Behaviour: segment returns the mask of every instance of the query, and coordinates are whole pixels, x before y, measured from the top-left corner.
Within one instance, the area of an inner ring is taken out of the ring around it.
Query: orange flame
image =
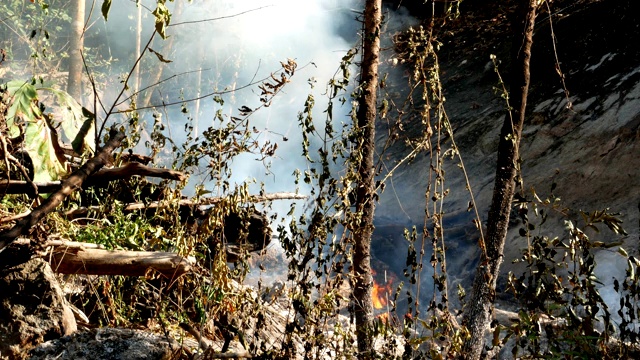
[[[374,281],[372,292],[373,307],[376,309],[380,309],[384,308],[387,304],[387,297],[389,290],[386,286],[382,286]]]
[[[380,320],[383,323],[389,323],[390,321],[390,314],[389,312],[385,312],[385,313],[380,314],[376,316],[376,319]]]
[[[372,296],[373,307],[376,309],[383,309],[388,305],[388,301],[389,297],[392,292],[392,288],[393,284],[391,279],[387,280],[386,284],[382,285],[380,284],[374,279],[373,283]],[[372,271],[373,275],[375,275],[375,271]]]

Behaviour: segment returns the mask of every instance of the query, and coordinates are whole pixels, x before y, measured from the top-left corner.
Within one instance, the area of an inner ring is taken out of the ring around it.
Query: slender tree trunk
[[[136,59],[140,57],[142,48],[142,43],[141,39],[142,35],[142,8],[141,4],[137,4],[137,13],[136,34],[135,57]],[[141,83],[140,72],[140,66],[136,66],[134,73],[133,82],[134,80],[133,92],[136,93],[140,90]],[[137,95],[134,98],[137,104]]]
[[[205,62],[204,46],[200,46],[198,50],[198,59],[200,63],[200,71],[196,75],[196,84],[195,88],[196,92],[196,97],[197,99],[195,103],[195,108],[193,116],[194,134],[198,136],[199,127],[200,111],[200,107],[201,101],[200,97],[202,94],[202,83],[203,69]]]
[[[491,317],[495,295],[495,288],[502,261],[513,197],[516,189],[516,181],[519,159],[519,147],[525,114],[530,77],[529,70],[534,27],[538,0],[519,0],[518,8],[512,23],[512,56],[510,90],[510,104],[512,109],[506,114],[500,137],[498,152],[497,166],[493,197],[488,216],[487,234],[486,241],[480,244],[482,252],[481,261],[474,280],[471,296],[465,311],[463,322],[469,332],[470,337],[464,345],[462,355],[466,359],[480,359],[484,346],[485,333],[491,322]]]
[[[370,263],[371,257],[370,245],[373,228],[375,181],[374,155],[375,149],[375,122],[377,114],[377,95],[381,21],[381,0],[366,0],[364,16],[363,52],[360,83],[361,91],[357,113],[357,128],[359,132],[361,144],[356,149],[362,157],[358,169],[360,181],[357,190],[356,208],[361,217],[358,225],[354,230],[355,241],[353,258],[354,266],[354,273],[353,304],[355,314],[359,359],[370,359],[372,350],[372,324],[373,318],[372,291],[373,282]]]
[[[81,103],[82,89],[82,84],[83,62],[81,52],[83,49],[83,40],[85,9],[85,0],[77,0],[72,2],[72,9],[74,10],[70,38],[69,65],[68,73],[67,92],[75,99]]]

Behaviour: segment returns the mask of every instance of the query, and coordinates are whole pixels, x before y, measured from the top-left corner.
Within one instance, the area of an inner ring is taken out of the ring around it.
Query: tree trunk
[[[373,282],[370,263],[371,257],[370,247],[373,228],[375,181],[374,155],[375,149],[375,122],[377,114],[377,95],[381,21],[381,0],[366,0],[364,16],[363,55],[361,67],[361,92],[358,99],[359,105],[357,112],[357,127],[359,144],[356,148],[361,158],[358,168],[359,180],[357,191],[356,210],[360,216],[359,223],[354,230],[354,252],[353,256],[354,274],[353,302],[358,346],[358,358],[363,359],[372,359],[372,323],[373,319],[372,290]]]
[[[136,59],[140,58],[142,47],[142,38],[142,4],[137,4],[136,38],[135,57]],[[140,89],[141,84],[140,71],[140,66],[136,66],[133,79],[134,83],[133,88],[133,93],[137,94]],[[138,95],[135,95],[133,99],[137,104]]]
[[[83,62],[81,52],[83,49],[83,41],[85,9],[85,0],[77,0],[72,2],[72,9],[74,10],[70,38],[69,63],[67,88],[67,92],[75,99],[82,104],[82,84]]]
[[[510,90],[511,111],[507,112],[501,132],[498,153],[497,166],[493,197],[488,216],[487,234],[486,241],[480,240],[482,255],[474,281],[471,295],[464,314],[463,324],[469,332],[469,338],[465,343],[461,355],[466,359],[480,359],[484,348],[485,333],[491,322],[491,316],[495,295],[495,288],[502,261],[513,197],[516,189],[516,178],[520,160],[519,147],[525,114],[530,76],[529,69],[537,4],[539,0],[520,0],[512,24],[512,56]]]

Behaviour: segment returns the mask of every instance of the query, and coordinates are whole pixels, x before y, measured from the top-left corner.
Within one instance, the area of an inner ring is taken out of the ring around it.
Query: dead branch
[[[161,169],[149,167],[137,162],[130,162],[121,167],[107,169],[103,169],[94,174],[87,182],[86,186],[95,186],[104,183],[116,180],[127,179],[133,176],[146,176],[172,180],[182,181],[186,180],[187,176],[181,172],[168,169]]]
[[[284,192],[280,192],[278,193],[274,193],[255,196],[251,196],[248,198],[248,202],[256,203],[277,200],[299,200],[308,198],[303,194]],[[155,202],[144,203],[140,202],[136,203],[131,203],[125,206],[124,211],[132,211],[148,209],[154,209],[166,207],[175,203],[167,201],[153,201]],[[198,201],[194,200],[184,199],[178,200],[178,205],[181,207],[191,207],[212,205],[220,202],[224,200],[224,197],[210,197],[208,198],[203,198]],[[71,210],[65,213],[66,216],[77,216],[86,214],[91,210],[99,210],[100,206],[91,206]]]
[[[106,249],[106,247],[100,244],[82,242],[78,242],[60,239],[53,240],[49,238],[42,246],[43,248],[52,247],[57,247],[59,246],[64,247],[77,248],[82,247],[92,249]],[[17,238],[13,243],[13,245],[20,246],[29,246],[33,245],[31,239],[27,238]]]
[[[0,224],[9,222],[21,219],[27,216],[31,213],[31,211],[27,211],[22,213],[10,216],[4,217],[0,219]]]
[[[207,353],[205,358],[210,359],[240,359],[245,358],[249,359],[252,358],[252,354],[251,356],[248,352],[239,352],[237,353]]]
[[[150,271],[158,273],[169,279],[173,279],[191,271],[195,263],[193,259],[186,258],[175,253],[167,252],[134,251],[114,250],[107,250],[84,247],[88,244],[75,243],[74,246],[56,245],[51,254],[51,266],[54,271],[64,274],[109,275],[138,276],[146,276]]]
[[[195,338],[196,338],[201,349],[205,350],[206,351],[211,348],[212,344],[210,340],[205,337],[202,336],[199,331],[189,324],[187,323],[181,322],[179,325],[182,329],[190,334]]]
[[[60,190],[54,193],[26,217],[17,222],[11,229],[0,232],[0,251],[13,242],[18,236],[27,234],[29,230],[50,212],[54,210],[66,197],[81,187],[83,183],[89,176],[97,171],[106,164],[112,151],[119,146],[124,138],[124,133],[112,130],[110,139],[94,158],[91,159],[62,182]]]
[[[19,180],[12,180],[2,179],[0,182],[0,189],[3,189],[6,194],[27,194],[34,191],[34,189],[30,182]],[[50,182],[37,182],[33,183],[37,188],[39,193],[49,193],[54,192],[60,189],[62,181],[52,181]]]
[[[153,177],[171,180],[184,181],[188,176],[178,171],[167,169],[162,169],[152,168],[136,162],[132,162],[121,167],[106,169],[102,169],[94,174],[87,178],[83,185],[85,188],[91,186],[102,186],[111,181],[130,178],[134,176],[144,176]],[[0,189],[6,189],[6,194],[19,194],[33,192],[33,185],[35,185],[40,193],[51,193],[59,190],[63,182],[57,181],[38,183],[30,183],[26,181],[10,180],[4,179],[0,181]]]

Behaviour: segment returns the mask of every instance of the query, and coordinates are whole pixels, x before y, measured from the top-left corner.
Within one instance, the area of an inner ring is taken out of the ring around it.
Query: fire
[[[389,282],[383,286],[379,285],[378,283],[374,281],[372,292],[373,307],[376,309],[382,309],[387,306],[388,302],[387,300],[389,295],[391,291],[390,284]]]
[[[380,320],[381,322],[385,323],[389,323],[390,321],[390,313],[388,312],[384,312],[386,313],[379,314],[376,318]]]
[[[389,301],[389,297],[392,292],[393,283],[391,279],[388,279],[384,285],[379,284],[374,277],[372,293],[372,297],[373,307],[376,309],[382,309],[387,306]],[[376,272],[372,270],[372,274],[375,276]]]

